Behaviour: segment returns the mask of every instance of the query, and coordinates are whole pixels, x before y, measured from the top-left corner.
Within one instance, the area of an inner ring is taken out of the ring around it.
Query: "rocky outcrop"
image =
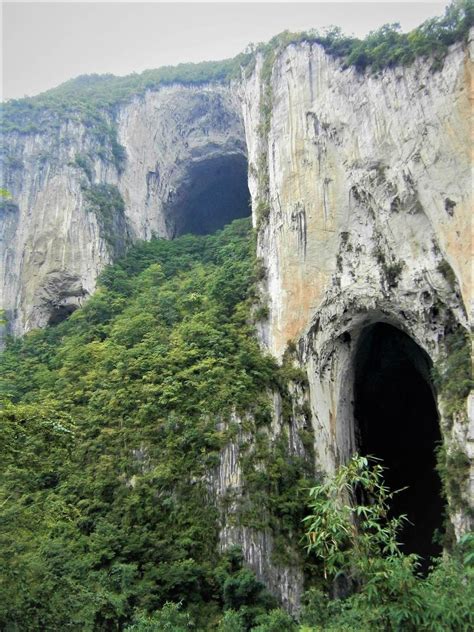
[[[276,538],[281,535],[272,527],[267,507],[256,501],[248,487],[242,464],[255,454],[257,429],[253,418],[242,419],[235,414],[232,419],[221,426],[221,432],[232,424],[238,429],[234,437],[221,452],[218,468],[209,474],[209,488],[219,508],[220,518],[219,547],[223,551],[237,545],[241,548],[246,565],[253,570],[259,580],[263,581],[271,592],[276,595],[287,610],[294,613],[299,612],[304,586],[304,576],[300,541],[288,541],[288,533],[283,539],[286,547],[284,553],[277,551]],[[308,429],[310,421],[304,413],[307,396],[306,389],[292,383],[290,387],[292,398],[291,416],[284,418],[282,396],[277,392],[269,393],[273,411],[271,425],[259,430],[259,441],[265,440],[271,450],[275,443],[283,440],[288,460],[297,457],[312,470],[311,453],[301,438],[306,434],[313,435]],[[247,517],[249,506],[256,522]],[[258,463],[258,467],[265,468],[265,463]]]

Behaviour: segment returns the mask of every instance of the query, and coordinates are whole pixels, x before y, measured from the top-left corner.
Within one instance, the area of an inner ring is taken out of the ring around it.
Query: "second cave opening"
[[[59,324],[65,320],[77,309],[77,305],[71,304],[65,305],[58,305],[52,308],[47,324],[50,326]]]
[[[392,515],[406,514],[410,522],[405,525],[399,537],[404,553],[417,553],[422,559],[421,569],[426,572],[431,557],[441,553],[441,546],[433,541],[436,531],[442,531],[444,503],[442,499],[441,484],[436,468],[436,448],[441,440],[437,408],[430,380],[430,360],[424,351],[408,336],[393,326],[383,323],[377,323],[368,327],[362,332],[355,359],[355,406],[356,434],[360,453],[373,456],[383,461],[385,482],[392,491],[407,488],[394,496],[391,506]]]
[[[231,153],[232,154],[217,155],[192,162],[188,166],[186,179],[184,178],[180,187],[170,198],[170,213],[167,221],[169,228],[169,233],[172,238],[188,233],[201,235],[210,234],[222,228],[234,220],[249,216],[251,212],[250,194],[248,187],[247,160],[243,154]]]

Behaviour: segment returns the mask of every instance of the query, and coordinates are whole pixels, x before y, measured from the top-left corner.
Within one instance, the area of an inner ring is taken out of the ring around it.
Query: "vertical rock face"
[[[270,349],[280,357],[288,342],[306,333],[318,308],[335,292],[342,296],[374,297],[399,305],[402,300],[410,304],[410,311],[420,303],[418,292],[431,285],[449,290],[436,268],[443,257],[454,270],[463,297],[456,299],[459,307],[470,304],[471,187],[470,182],[470,60],[462,46],[454,47],[441,72],[431,73],[427,62],[420,61],[412,67],[387,70],[376,76],[358,73],[352,68],[344,70],[317,45],[303,44],[288,47],[275,64],[271,80],[272,108],[270,131],[263,147],[258,141],[260,82],[256,75],[244,89],[244,113],[249,143],[249,161],[252,193],[255,197],[260,152],[267,152],[271,213],[260,238],[260,251],[268,266],[270,306]],[[391,283],[387,271],[397,263],[402,266]]]
[[[93,289],[99,267],[110,260],[106,245],[100,237],[98,224],[93,214],[85,210],[81,186],[81,171],[73,162],[76,153],[85,153],[92,148],[84,127],[67,122],[57,131],[41,134],[25,134],[13,133],[7,138],[3,178],[4,185],[13,196],[10,212],[3,210],[0,228],[2,235],[2,274],[3,306],[13,334],[20,334],[32,328],[45,325],[53,311],[62,304],[77,306]]]
[[[259,525],[268,523],[266,528],[250,524],[242,518],[243,508],[252,506],[253,500],[247,488],[242,465],[244,459],[252,455],[256,448],[254,419],[241,419],[236,416],[229,421],[238,427],[238,434],[221,452],[219,466],[209,476],[210,489],[220,508],[220,523],[219,546],[222,552],[236,545],[241,548],[245,562],[273,594],[277,595],[285,608],[291,612],[298,612],[304,588],[304,576],[301,557],[293,542],[289,544],[292,562],[278,560],[275,534],[270,525],[264,508],[260,506],[254,507]],[[272,422],[266,433],[266,438],[270,445],[284,437],[288,458],[295,457],[307,459],[308,455],[302,442],[301,433],[306,429],[307,419],[298,409],[305,400],[305,393],[301,388],[293,386],[293,401],[292,414],[289,420],[284,420],[282,400],[278,392],[271,393],[273,416]],[[254,432],[249,431],[252,427]]]
[[[352,67],[344,70],[318,46],[305,43],[287,47],[274,64],[269,83],[260,79],[262,63],[256,65],[255,73],[243,88],[244,117],[247,131],[250,184],[255,209],[259,207],[262,181],[266,181],[268,209],[264,217],[255,217],[259,229],[259,253],[266,265],[269,320],[262,339],[274,355],[281,357],[289,341],[299,344],[300,358],[308,370],[318,468],[331,470],[357,448],[357,429],[354,419],[354,364],[360,335],[371,323],[389,323],[409,335],[435,361],[447,335],[458,327],[467,328],[472,289],[471,272],[472,201],[470,152],[472,47],[453,46],[441,72],[431,72],[427,63],[420,60],[411,67],[388,69],[375,76],[357,73]],[[473,457],[472,437],[464,420],[444,431],[446,444],[457,443]],[[261,104],[265,94],[271,94],[271,119],[262,126]],[[462,512],[452,517],[458,535],[469,526]],[[269,130],[266,138],[259,134],[259,126]]]
[[[208,232],[227,223],[226,217],[203,220],[191,216],[196,206],[192,201],[211,193],[221,178],[230,182],[226,200],[237,200],[235,214],[247,204],[245,143],[240,106],[228,87],[213,85],[196,88],[176,85],[145,94],[118,109],[115,122],[119,141],[126,151],[126,159],[119,165],[114,162],[110,147],[101,145],[87,127],[77,122],[66,122],[56,129],[37,134],[12,133],[6,138],[3,171],[3,184],[12,195],[13,201],[2,209],[1,221],[3,273],[3,304],[12,333],[17,334],[46,325],[62,307],[73,310],[93,291],[98,273],[115,255],[110,240],[124,244],[127,240],[148,239],[153,236],[170,237],[193,230],[193,221],[201,228],[200,232]],[[86,192],[92,187],[105,184],[117,188],[124,202],[123,220],[110,226],[106,234]],[[242,175],[244,185],[231,183],[234,169]],[[211,201],[207,214],[217,210]]]

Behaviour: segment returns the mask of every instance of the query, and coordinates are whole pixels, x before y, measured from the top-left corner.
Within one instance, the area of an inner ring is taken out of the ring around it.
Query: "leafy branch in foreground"
[[[339,468],[334,477],[311,489],[309,505],[313,513],[305,518],[306,525],[307,551],[321,558],[323,562],[325,575],[337,576],[342,573],[353,575],[360,580],[367,579],[373,571],[375,559],[381,556],[397,557],[401,555],[396,536],[406,519],[405,515],[388,518],[390,502],[396,492],[391,492],[383,483],[383,466],[377,463],[370,466],[368,458],[356,455],[346,465]],[[356,501],[357,496],[365,497],[368,502],[361,504]],[[412,563],[416,563],[416,556],[410,556]]]
[[[309,625],[312,632],[339,632],[343,630],[362,632],[388,631],[421,632],[469,631],[474,627],[474,537],[471,533],[463,537],[453,555],[434,560],[430,574],[425,579],[417,571],[417,555],[405,555],[398,546],[397,535],[406,516],[390,518],[388,514],[390,502],[394,494],[383,483],[383,467],[379,463],[371,464],[368,458],[356,455],[330,478],[310,490],[310,506],[312,513],[305,519],[307,551],[322,560],[326,577],[329,581],[326,593],[313,587],[306,594],[302,623]],[[331,585],[341,575],[351,582],[351,594],[341,599],[330,599]]]

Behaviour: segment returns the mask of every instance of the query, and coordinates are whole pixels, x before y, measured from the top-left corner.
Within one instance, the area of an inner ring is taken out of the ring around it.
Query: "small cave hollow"
[[[77,305],[69,304],[65,305],[59,305],[54,307],[51,311],[47,325],[52,326],[57,325],[64,321],[77,309]]]
[[[243,154],[228,154],[204,159],[190,164],[187,176],[180,188],[176,193],[174,201],[172,196],[169,202],[169,231],[171,239],[188,233],[200,235],[210,234],[215,232],[236,219],[250,216],[251,212],[250,194],[248,187],[247,160]]]
[[[355,357],[354,409],[356,441],[361,454],[371,455],[383,461],[385,484],[393,491],[407,488],[393,496],[390,509],[392,516],[405,514],[408,518],[399,535],[404,553],[417,553],[421,558],[421,571],[427,573],[431,557],[441,554],[441,545],[436,542],[435,533],[442,532],[444,508],[440,478],[436,470],[436,449],[441,440],[438,413],[430,375],[431,361],[426,353],[407,335],[393,326],[383,323],[377,323],[366,328],[361,335]]]

